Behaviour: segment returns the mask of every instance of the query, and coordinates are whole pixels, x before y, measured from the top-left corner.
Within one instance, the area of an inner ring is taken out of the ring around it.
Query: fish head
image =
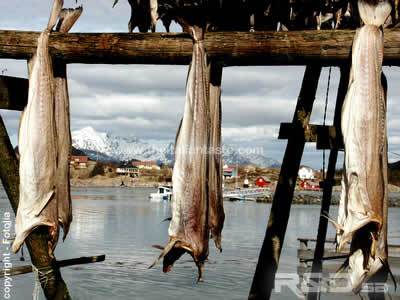
[[[384,265],[381,257],[378,257],[377,252],[379,234],[381,227],[379,223],[374,222],[370,222],[355,232],[351,243],[349,261],[349,277],[353,291],[353,292],[358,293],[361,289],[363,284],[376,275],[381,270]]]

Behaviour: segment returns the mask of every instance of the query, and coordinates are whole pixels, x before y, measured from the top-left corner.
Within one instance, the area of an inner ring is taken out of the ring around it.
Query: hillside
[[[152,160],[169,165],[173,163],[174,145],[172,142],[162,143],[158,143],[142,140],[135,137],[122,137],[103,132],[99,132],[91,127],[86,127],[72,132],[72,140],[74,148],[82,151],[92,159],[107,162],[118,161],[129,161],[133,159],[142,160]],[[253,164],[262,167],[280,167],[280,163],[276,160],[257,153],[241,153],[235,148],[229,145],[223,145],[223,155],[224,163],[229,164]]]

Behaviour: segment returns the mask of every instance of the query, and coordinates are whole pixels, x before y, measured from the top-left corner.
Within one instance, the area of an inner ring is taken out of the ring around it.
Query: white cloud
[[[173,141],[182,114],[185,97],[185,82],[187,74],[187,66],[115,65],[91,65],[75,64],[68,67],[72,114],[72,129],[79,129],[86,126],[92,126],[97,130],[158,140]],[[265,155],[281,160],[287,141],[278,141],[277,136],[280,122],[291,122],[305,67],[230,67],[224,69],[222,89],[223,129],[224,139],[238,146],[250,144],[263,147]],[[93,32],[126,32],[130,11],[127,1],[122,1],[113,9],[111,0],[79,0],[84,6],[84,13],[72,31]],[[30,0],[28,1],[0,1],[0,11],[5,12],[0,20],[0,28],[5,29],[30,30],[41,30],[47,22],[52,0]],[[400,98],[400,69],[384,67],[388,80],[388,126],[390,151],[400,153],[400,106],[398,102]],[[328,69],[324,68],[321,78],[311,119],[312,123],[322,123],[326,93]],[[7,75],[27,77],[26,60],[0,60],[0,70],[7,69]],[[332,123],[339,74],[338,69],[333,67],[327,119],[327,125]],[[6,123],[8,131],[15,141],[19,120],[19,113],[0,111]],[[305,150],[304,164],[320,166],[322,153],[315,150],[315,144],[309,144]],[[65,0],[65,6],[75,6],[75,0]]]

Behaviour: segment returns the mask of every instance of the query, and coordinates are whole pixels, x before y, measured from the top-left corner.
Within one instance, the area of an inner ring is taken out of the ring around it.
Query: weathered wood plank
[[[64,267],[79,265],[83,264],[87,264],[99,262],[103,262],[105,259],[105,255],[98,255],[100,256],[96,256],[82,257],[57,261],[57,265],[59,268]],[[27,265],[23,266],[14,267],[8,272],[7,276],[15,276],[29,273],[33,272],[32,265]],[[3,273],[0,273],[0,278],[6,277],[5,276],[4,271]]]
[[[7,76],[0,76],[0,109],[4,109],[22,111],[27,104],[28,98],[29,80],[23,78],[19,78]]]
[[[303,135],[306,142],[316,143],[317,148],[318,150],[327,149],[334,149],[339,150],[344,149],[343,138],[340,132],[338,132],[337,127],[333,126],[327,126],[312,124],[307,124],[305,127],[301,126],[297,126],[292,123],[281,123],[279,132],[278,139],[288,139],[294,135]]]
[[[257,65],[304,65],[312,63],[318,63],[322,65],[338,65],[349,61],[354,32],[350,30],[336,31],[328,30],[324,31],[261,32],[219,32],[207,33],[205,43],[208,55],[228,66]],[[136,64],[188,64],[192,55],[192,42],[189,35],[182,33],[73,33],[66,34],[58,33],[52,33],[50,40],[50,50],[53,56],[67,63]],[[36,49],[39,32],[13,31],[4,31],[0,32],[0,58],[28,59]],[[400,29],[385,30],[385,57],[384,64],[389,65],[400,65]]]

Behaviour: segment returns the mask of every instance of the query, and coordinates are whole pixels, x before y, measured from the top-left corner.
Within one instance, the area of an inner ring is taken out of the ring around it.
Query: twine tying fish
[[[55,271],[54,267],[53,266],[49,266],[38,268],[36,268],[33,264],[32,266],[32,270],[34,274],[35,278],[35,283],[33,293],[33,300],[39,300],[41,286],[46,287],[49,281],[50,280],[54,280],[55,275],[51,277],[48,275],[52,275]]]

